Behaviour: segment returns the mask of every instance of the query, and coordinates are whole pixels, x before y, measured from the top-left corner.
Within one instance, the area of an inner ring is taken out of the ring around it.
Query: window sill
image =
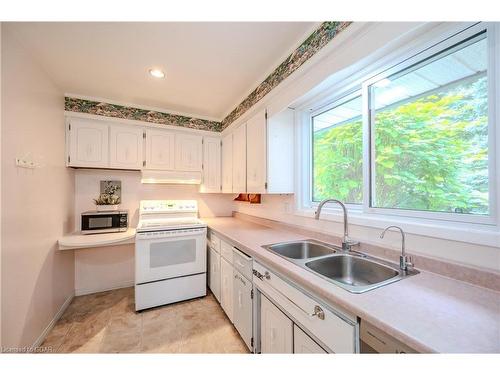
[[[392,215],[386,215],[349,211],[349,223],[356,225],[373,228],[382,229],[390,225],[397,225],[402,226],[406,233],[416,235],[440,239],[456,241],[473,244],[495,247],[500,247],[500,232],[497,226],[455,222],[457,223],[444,222],[436,220],[411,218]],[[343,218],[342,212],[337,209],[331,209],[323,208],[321,215],[321,219],[327,221],[342,222]],[[313,208],[305,208],[294,211],[294,214],[298,216],[313,218],[315,211]]]

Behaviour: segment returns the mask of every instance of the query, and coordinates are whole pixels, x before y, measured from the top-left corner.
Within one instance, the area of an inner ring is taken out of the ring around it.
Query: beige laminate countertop
[[[203,218],[209,228],[232,242],[253,257],[333,306],[338,306],[354,314],[377,327],[416,350],[421,352],[464,353],[500,353],[500,293],[487,289],[424,271],[419,274],[362,294],[353,294],[262,248],[262,245],[307,238],[292,232],[273,228],[231,217],[222,218]]]
[[[82,234],[81,232],[77,232],[61,237],[58,241],[59,250],[70,250],[74,249],[98,247],[111,246],[128,243],[134,243],[135,240],[136,228],[129,228],[124,232],[105,233],[97,234]]]

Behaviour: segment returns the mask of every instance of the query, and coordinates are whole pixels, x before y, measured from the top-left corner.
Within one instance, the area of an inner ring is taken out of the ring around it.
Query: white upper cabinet
[[[229,134],[222,139],[222,193],[233,193],[233,134]]]
[[[221,139],[213,137],[205,137],[203,141],[203,181],[199,191],[206,193],[217,193],[221,192]]]
[[[165,171],[188,172],[196,172],[201,180],[202,164],[205,150],[208,169],[205,176],[205,183],[203,187],[208,192],[221,192],[221,162],[220,157],[221,151],[220,138],[214,137],[207,137],[207,146],[203,149],[203,136],[191,130],[163,129],[150,125],[146,126],[135,125],[115,120],[85,118],[68,116],[67,121],[66,135],[67,145],[67,166],[73,167],[119,169],[139,170],[144,169]]]
[[[109,156],[108,153],[108,136],[109,126],[102,121],[86,119],[70,119],[67,126],[69,143],[68,152],[69,152],[67,160],[69,166],[81,167],[102,168],[108,167]]]
[[[267,118],[267,193],[294,193],[294,161],[295,154],[294,150],[295,132],[295,115],[294,110],[287,108],[281,112]]]
[[[232,188],[233,193],[246,193],[246,184],[247,180],[246,175],[246,143],[247,139],[246,128],[246,124],[241,124],[233,133],[233,158],[232,162],[233,166],[233,190]]]
[[[182,171],[201,171],[202,167],[202,155],[203,149],[202,140],[202,136],[187,134],[177,133],[175,137],[175,169]]]
[[[295,137],[294,110],[286,109],[268,118],[265,109],[257,113],[229,134],[224,137],[222,143],[222,193],[253,193],[276,194],[287,194],[294,193],[294,145]]]
[[[175,133],[170,131],[153,129],[146,129],[146,150],[145,169],[170,170],[175,170]]]
[[[143,166],[143,138],[144,130],[140,127],[134,126],[110,125],[109,130],[109,166],[113,168],[130,169],[140,170]]]
[[[247,193],[266,193],[267,185],[267,137],[266,116],[265,111],[261,111],[247,121]]]

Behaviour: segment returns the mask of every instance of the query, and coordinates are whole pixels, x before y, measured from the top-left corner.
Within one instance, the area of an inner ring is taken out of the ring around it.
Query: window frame
[[[500,119],[497,102],[500,98],[499,86],[496,82],[500,77],[500,69],[496,68],[495,63],[500,62],[500,27],[490,23],[479,23],[459,30],[451,35],[443,36],[430,45],[424,41],[414,51],[409,57],[397,59],[378,71],[367,74],[361,79],[340,81],[338,94],[333,97],[329,101],[311,109],[301,118],[305,136],[307,130],[307,136],[303,138],[302,143],[303,160],[302,169],[307,186],[302,185],[302,200],[299,204],[299,209],[315,209],[319,203],[313,201],[313,127],[312,117],[318,114],[324,112],[361,93],[362,101],[363,139],[363,204],[346,204],[350,211],[357,216],[367,214],[374,218],[386,218],[390,221],[399,218],[422,220],[426,222],[439,222],[460,225],[467,223],[482,225],[486,227],[499,226],[498,203],[500,199],[500,193],[497,189],[499,185],[498,180],[500,174],[495,171],[498,163],[497,145],[500,145],[500,131],[495,131],[495,123],[500,124]],[[487,71],[488,87],[488,165],[489,187],[489,215],[484,215],[426,211],[405,209],[372,207],[372,179],[374,175],[374,135],[372,129],[373,120],[369,105],[369,87],[376,82],[394,74],[399,73],[476,35],[486,32],[488,51],[488,67]],[[341,212],[336,204],[324,206],[328,212],[335,214]]]

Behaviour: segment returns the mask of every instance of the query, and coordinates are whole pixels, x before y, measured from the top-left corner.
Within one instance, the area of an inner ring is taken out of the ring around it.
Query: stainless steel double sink
[[[307,240],[280,243],[262,246],[266,249],[308,270],[334,284],[339,286],[352,293],[362,293],[389,284],[418,273],[415,269],[407,271],[401,270],[398,265],[354,251],[344,252],[341,248],[314,240]]]

